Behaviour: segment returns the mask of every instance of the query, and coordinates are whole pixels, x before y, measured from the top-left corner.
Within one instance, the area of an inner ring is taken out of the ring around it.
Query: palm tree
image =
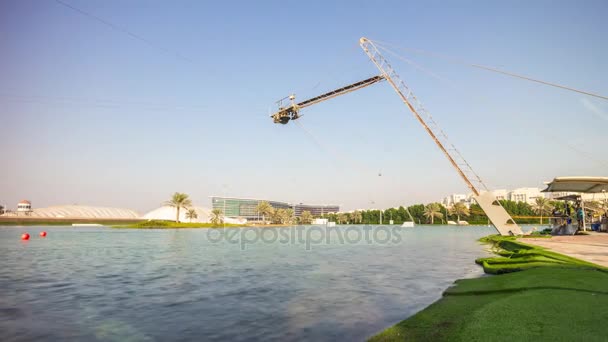
[[[221,209],[214,209],[211,211],[211,215],[210,220],[212,224],[216,226],[222,224],[224,221],[223,213]]]
[[[352,213],[351,214],[351,220],[356,224],[361,222],[362,220],[362,216],[361,212],[356,210]]]
[[[281,217],[282,219],[284,209],[278,209],[272,208],[272,210],[270,210],[269,215],[271,223],[276,224],[280,224],[281,222]]]
[[[464,204],[460,202],[454,204],[450,210],[450,214],[458,216],[457,217],[457,222],[460,223],[460,217],[463,216],[469,216],[470,214],[469,208],[467,208],[465,204]]]
[[[436,203],[430,203],[425,206],[423,214],[427,219],[429,219],[431,224],[434,224],[434,219],[435,217],[440,218],[443,216],[441,212],[440,204]]]
[[[590,202],[585,202],[585,207],[588,208],[593,211],[598,215],[601,217],[603,215],[607,212],[608,212],[608,202],[594,201]]]
[[[164,204],[172,207],[176,208],[176,222],[179,223],[179,217],[180,209],[182,208],[186,209],[186,208],[191,206],[192,204],[187,194],[175,192],[170,200],[165,202]]]
[[[285,224],[290,224],[293,222],[294,216],[294,210],[290,208],[289,209],[285,209],[282,216],[282,223]]]
[[[348,219],[348,215],[345,213],[339,213],[337,217],[337,219],[340,224],[344,224]]]
[[[274,209],[270,214],[271,219],[272,223],[277,224],[285,224],[290,223],[293,218],[293,210],[291,209],[286,209],[280,208],[278,209]]]
[[[260,202],[259,202],[256,208],[256,212],[257,212],[262,215],[262,219],[265,223],[265,217],[266,215],[270,216],[271,212],[273,211],[273,207],[267,202],[266,201],[262,201]]]
[[[193,219],[197,219],[198,217],[198,215],[195,209],[190,208],[190,209],[187,210],[186,215],[187,220],[188,218],[191,223]]]
[[[309,224],[312,222],[313,218],[313,217],[310,211],[303,211],[300,217],[300,222],[303,224]]]
[[[544,214],[549,214],[551,211],[552,207],[550,203],[549,204],[549,200],[543,197],[537,197],[533,206],[533,209],[535,213],[540,215],[540,223],[538,224],[542,224],[543,213]]]

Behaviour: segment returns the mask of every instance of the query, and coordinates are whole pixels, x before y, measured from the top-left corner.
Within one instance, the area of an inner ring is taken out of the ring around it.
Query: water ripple
[[[236,341],[333,340],[361,340],[419,310],[440,297],[442,292],[457,278],[479,276],[481,271],[472,260],[487,253],[475,240],[492,232],[485,228],[456,229],[445,227],[421,227],[403,232],[403,239],[399,244],[376,245],[354,244],[319,244],[309,251],[301,244],[255,243],[242,250],[235,244],[215,244],[208,241],[205,229],[168,231],[158,230],[118,231],[104,228],[45,227],[49,234],[46,239],[33,239],[25,245],[17,239],[23,228],[0,228],[0,287],[3,291],[0,301],[0,341],[61,340],[101,341],[226,340]],[[28,232],[35,237],[40,229],[28,228]]]

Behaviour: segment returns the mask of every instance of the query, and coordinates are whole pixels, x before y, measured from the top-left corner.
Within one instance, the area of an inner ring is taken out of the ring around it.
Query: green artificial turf
[[[481,258],[476,260],[476,263],[482,266],[487,274],[499,274],[519,271],[531,268],[542,267],[576,267],[599,268],[595,264],[550,251],[544,248],[530,245],[517,241],[515,237],[504,237],[496,235],[492,235],[481,239],[482,242],[491,244],[498,257]]]
[[[147,221],[142,221],[135,223],[127,225],[121,225],[113,226],[113,228],[136,229],[147,229],[180,228],[209,228],[240,227],[244,227],[245,225],[232,224],[196,223],[179,222],[159,220],[151,220]]]
[[[511,238],[491,237],[487,242],[494,244],[501,256],[477,260],[485,270],[498,275],[457,281],[454,286],[445,291],[443,298],[420,312],[373,337],[370,341],[606,341],[608,337],[608,272],[603,267],[518,242]]]

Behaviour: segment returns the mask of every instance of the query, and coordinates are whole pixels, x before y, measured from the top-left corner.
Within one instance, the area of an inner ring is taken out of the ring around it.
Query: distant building
[[[309,205],[300,203],[293,206],[294,211],[297,218],[305,211],[309,211],[314,217],[319,217],[331,213],[335,213],[339,212],[339,205]]]
[[[291,204],[286,202],[246,198],[224,197],[213,196],[211,199],[213,209],[220,209],[224,213],[225,217],[232,218],[243,218],[249,221],[257,221],[261,220],[261,216],[257,211],[257,207],[259,203],[265,201],[272,207],[275,209],[293,209],[295,217],[300,217],[303,211],[310,211],[313,216],[319,216],[330,213],[335,213],[339,211],[339,205],[321,205]]]
[[[523,202],[527,203],[531,205],[534,204],[537,198],[544,198],[544,196],[539,188],[519,188],[511,191],[508,195],[508,199],[515,202]]]
[[[32,206],[30,201],[26,200],[21,200],[17,205],[17,213],[22,213],[29,214],[32,210]]]
[[[449,208],[451,208],[454,204],[458,203],[462,203],[469,207],[471,202],[470,196],[468,196],[464,194],[452,194],[442,199],[441,203],[444,207]]]
[[[536,199],[540,197],[546,197],[539,188],[518,188],[510,191],[506,189],[499,189],[491,191],[497,200],[508,200],[516,202],[524,202],[531,205],[535,203]],[[462,203],[469,207],[471,203],[476,203],[472,193],[468,195],[460,194],[453,194],[443,198],[441,202],[445,207],[450,208],[456,203]]]
[[[495,196],[497,200],[508,200],[509,198],[509,191],[505,189],[498,189],[492,191],[493,195]]]
[[[238,198],[228,197],[212,197],[211,200],[213,209],[218,209],[222,211],[225,217],[234,218],[244,218],[250,221],[258,221],[262,219],[256,209],[259,203],[263,201],[267,202],[275,209],[288,209],[292,207],[289,204],[285,202],[272,201],[257,199]]]

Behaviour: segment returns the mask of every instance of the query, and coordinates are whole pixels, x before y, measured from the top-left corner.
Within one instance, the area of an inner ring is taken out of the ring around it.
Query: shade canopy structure
[[[556,177],[554,180],[547,184],[547,188],[541,191],[544,192],[567,192],[590,193],[599,193],[608,192],[608,177]]]
[[[574,194],[570,195],[562,196],[554,198],[555,200],[570,201],[577,201],[581,199],[581,195],[579,194]]]

